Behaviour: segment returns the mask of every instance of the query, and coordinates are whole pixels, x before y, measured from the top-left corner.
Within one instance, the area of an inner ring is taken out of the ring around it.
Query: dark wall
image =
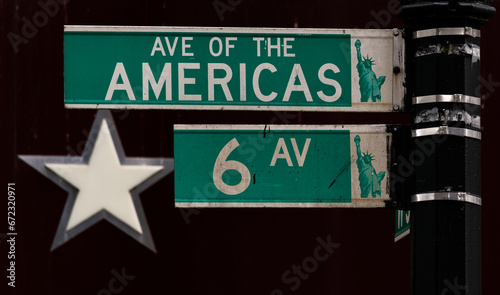
[[[120,294],[270,294],[278,288],[285,294],[409,294],[410,238],[394,243],[394,211],[387,209],[203,209],[187,217],[186,212],[174,208],[173,174],[169,175],[141,194],[141,200],[158,252],[154,253],[105,221],[97,224],[52,252],[50,249],[67,196],[66,192],[17,158],[19,154],[44,155],[80,155],[96,112],[92,110],[66,110],[63,103],[63,25],[68,24],[97,25],[186,26],[314,27],[323,28],[384,28],[403,27],[403,23],[393,12],[400,6],[396,1],[326,0],[308,1],[221,0],[217,1],[172,1],[74,0],[55,5],[58,9],[32,30],[25,30],[24,24],[43,11],[37,1],[0,1],[2,44],[0,58],[1,163],[5,172],[1,173],[4,186],[15,181],[17,195],[16,294],[112,294],[106,290],[116,271],[136,277],[129,281]],[[173,123],[234,123],[265,124],[277,117],[279,123],[334,124],[411,123],[409,114],[372,114],[243,112],[134,110],[114,112],[114,117],[127,157],[173,157]],[[483,221],[482,244],[483,294],[497,294],[500,259],[499,225],[498,170],[500,166],[496,138],[498,134],[496,109],[500,107],[500,57],[498,53],[500,22],[497,15],[482,29],[481,76],[483,81],[482,146],[482,171]],[[311,273],[292,283],[281,280],[283,274],[312,255],[318,240],[328,238],[342,245]],[[2,234],[0,268],[6,270],[8,249]],[[233,4],[228,11],[218,15],[213,3]],[[13,291],[6,284],[5,273],[0,274],[1,290]],[[14,45],[8,38],[10,32],[24,38]],[[499,10],[500,1],[496,0],[492,4]],[[1,225],[0,233],[6,232],[6,225]]]

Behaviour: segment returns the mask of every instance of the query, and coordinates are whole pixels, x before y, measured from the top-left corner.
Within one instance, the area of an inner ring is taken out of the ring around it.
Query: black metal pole
[[[414,168],[414,184],[411,199],[411,238],[412,250],[411,288],[414,295],[445,294],[460,294],[481,295],[481,234],[480,141],[481,137],[480,120],[481,98],[478,90],[480,83],[480,27],[496,12],[489,1],[448,1],[436,2],[416,0],[401,0],[402,7],[400,15],[410,27],[408,34],[409,64],[408,77],[412,99],[413,122],[412,129],[413,149],[409,156]]]

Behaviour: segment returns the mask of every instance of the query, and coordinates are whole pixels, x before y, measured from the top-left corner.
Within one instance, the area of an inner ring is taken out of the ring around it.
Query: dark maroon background
[[[404,27],[403,22],[387,10],[388,1],[341,0],[337,1],[282,1],[254,0],[232,1],[236,5],[233,11],[226,11],[221,21],[210,1],[173,1],[73,0],[59,7],[59,12],[15,53],[7,37],[8,32],[22,34],[23,16],[30,20],[40,9],[36,1],[0,1],[2,47],[0,57],[1,165],[4,190],[8,182],[16,182],[17,204],[16,294],[98,294],[113,277],[110,271],[125,268],[127,274],[136,276],[119,294],[269,294],[276,288],[287,294],[408,294],[410,287],[410,238],[394,243],[394,211],[387,209],[205,209],[185,222],[180,210],[174,208],[173,173],[140,195],[158,253],[154,253],[115,227],[104,221],[90,228],[51,253],[50,249],[67,196],[66,192],[17,158],[19,154],[46,155],[67,155],[82,148],[96,110],[65,110],[63,102],[63,24],[100,25],[238,26],[263,27],[372,28]],[[497,14],[482,30],[482,77],[497,84],[483,86],[482,190],[483,204],[482,260],[483,294],[499,294],[500,235],[499,192],[498,114],[500,94],[500,22]],[[115,112],[114,117],[127,157],[173,157],[173,123],[268,123],[276,116],[273,112],[147,111]],[[289,123],[318,124],[353,123],[411,123],[409,114],[355,114],[292,112]],[[313,254],[317,237],[328,237],[342,245],[293,292],[281,279],[283,273]],[[6,286],[7,250],[5,239],[1,237],[0,250],[0,290],[13,291]],[[0,232],[7,232],[6,220],[0,224]],[[2,210],[0,221],[6,219],[6,208]],[[7,201],[6,193],[0,203],[5,208]],[[494,7],[500,9],[500,1],[494,0]]]

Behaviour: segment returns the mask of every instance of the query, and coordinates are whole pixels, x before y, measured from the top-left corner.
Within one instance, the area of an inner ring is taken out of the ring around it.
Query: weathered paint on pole
[[[480,120],[481,100],[479,91],[480,75],[480,26],[494,14],[495,9],[489,5],[492,1],[451,1],[437,2],[408,0],[401,2],[403,6],[400,14],[412,28],[408,35],[411,73],[409,81],[412,85],[413,121],[412,133],[414,150],[423,147],[426,152],[413,159],[414,173],[414,190],[411,197],[412,295],[442,294],[460,294],[481,295],[481,196],[480,151],[481,129]]]

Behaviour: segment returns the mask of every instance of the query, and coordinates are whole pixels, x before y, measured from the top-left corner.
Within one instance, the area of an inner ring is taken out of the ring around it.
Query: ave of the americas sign
[[[252,125],[174,125],[175,194],[176,207],[384,207],[389,199],[389,187],[390,149],[392,142],[392,133],[388,132],[385,125]]]
[[[241,110],[351,111],[390,112],[402,109],[404,69],[404,43],[400,30],[289,29],[240,28],[155,27],[65,26],[64,37],[65,50],[64,63],[65,107],[70,108],[188,109]]]

